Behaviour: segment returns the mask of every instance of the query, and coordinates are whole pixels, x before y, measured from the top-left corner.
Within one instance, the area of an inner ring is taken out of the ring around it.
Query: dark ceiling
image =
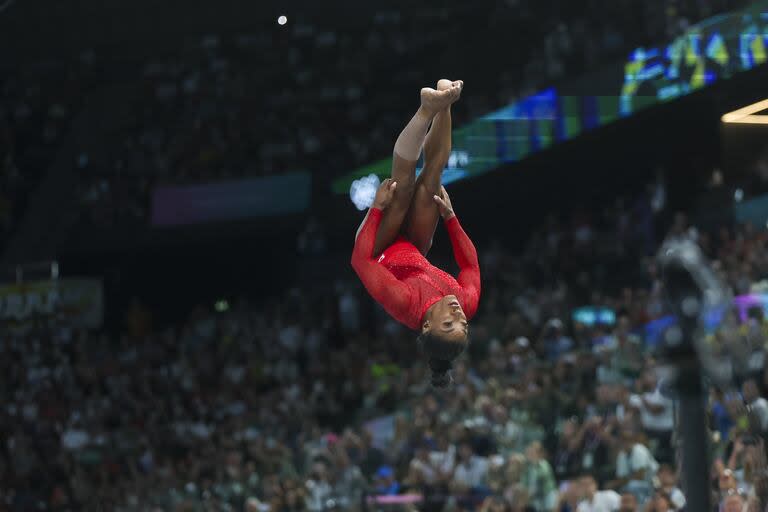
[[[370,2],[337,1],[329,2],[308,2],[304,0],[221,0],[211,1],[189,0],[67,0],[63,1],[43,0],[6,0],[5,8],[0,11],[0,66],[7,66],[28,59],[47,59],[72,55],[86,49],[97,48],[109,48],[119,53],[151,49],[155,45],[160,51],[166,45],[194,36],[214,32],[252,31],[275,25],[278,15],[286,14],[293,19],[332,19],[335,26],[351,23],[368,17],[377,4]],[[400,2],[388,2],[386,8],[400,8]]]

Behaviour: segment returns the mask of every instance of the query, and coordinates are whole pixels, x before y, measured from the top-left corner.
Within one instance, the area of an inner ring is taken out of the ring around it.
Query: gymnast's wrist
[[[452,210],[448,210],[443,214],[443,218],[446,222],[456,217],[455,212]]]

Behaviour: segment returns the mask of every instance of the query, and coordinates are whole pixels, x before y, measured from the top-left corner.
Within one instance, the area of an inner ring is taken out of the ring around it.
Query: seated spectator
[[[351,462],[345,446],[339,446],[334,452],[336,476],[333,486],[333,493],[336,498],[338,505],[345,510],[357,510],[362,502],[362,497],[367,485],[367,483],[359,467]]]
[[[672,504],[671,497],[662,491],[657,491],[651,499],[649,500],[644,509],[645,512],[672,512],[677,509]]]
[[[637,499],[635,495],[630,493],[623,493],[621,497],[619,512],[638,512],[638,503]]]
[[[563,424],[561,433],[558,442],[558,446],[554,456],[554,468],[557,478],[561,480],[566,480],[577,475],[580,472],[584,457],[582,450],[583,439],[586,428],[578,425],[574,419],[570,419]]]
[[[486,498],[483,502],[480,508],[480,512],[511,512],[511,507],[501,498],[492,496]]]
[[[545,457],[544,449],[540,442],[533,442],[526,449],[526,454],[527,464],[523,474],[523,478],[522,482],[525,487],[531,503],[537,510],[546,511],[554,510],[557,504],[557,486],[552,468],[550,464]]]
[[[744,498],[739,494],[731,494],[726,497],[721,503],[720,509],[723,512],[744,512],[745,502]]]
[[[642,341],[636,335],[632,334],[630,322],[628,317],[624,315],[618,319],[615,336],[617,341],[617,348],[614,353],[612,363],[621,373],[624,379],[636,379],[640,374],[643,359],[642,354]]]
[[[397,495],[400,491],[400,485],[396,480],[394,470],[391,466],[383,465],[377,471],[375,477],[374,487],[378,495]]]
[[[686,503],[686,499],[682,491],[677,485],[677,475],[674,469],[669,464],[662,464],[659,468],[657,473],[658,485],[658,489],[669,497],[673,506],[676,510],[680,510],[684,508]]]
[[[588,471],[595,475],[601,482],[614,477],[613,470],[613,465],[616,459],[612,457],[612,449],[610,445],[612,438],[610,433],[611,425],[600,417],[596,416],[586,420],[584,424],[584,442],[582,464],[583,471]]]
[[[732,470],[721,467],[717,476],[718,494],[718,500],[722,508],[727,497],[736,494],[740,494],[744,491],[738,488],[738,484]]]
[[[621,496],[616,492],[612,490],[599,491],[597,487],[597,483],[593,476],[586,475],[579,478],[579,484],[581,492],[581,501],[578,506],[577,512],[615,512],[619,510],[621,503]]]
[[[537,347],[543,352],[548,360],[552,362],[556,361],[559,357],[572,349],[574,345],[573,340],[564,333],[564,328],[563,323],[559,318],[554,318],[547,322],[547,323],[542,331],[540,339]]]
[[[489,463],[486,458],[476,455],[471,444],[465,441],[459,445],[457,461],[454,469],[453,478],[450,486],[451,492],[460,497],[459,502],[463,507],[472,506],[484,498],[489,492],[487,479],[489,467]]]
[[[581,500],[581,489],[577,480],[572,480],[568,481],[565,481],[561,483],[559,491],[559,502],[556,508],[556,512],[576,512],[578,506]]]
[[[504,470],[503,494],[509,503],[515,503],[528,502],[529,498],[527,491],[522,481],[525,468],[525,458],[523,454],[515,453],[508,457]]]
[[[316,462],[313,466],[310,476],[306,483],[307,494],[306,501],[307,509],[311,512],[318,512],[326,509],[326,502],[331,496],[332,492],[332,488],[328,480],[328,471],[326,465],[321,462]]]
[[[727,410],[725,397],[722,391],[716,388],[712,388],[710,395],[710,400],[712,415],[713,426],[720,435],[720,439],[727,439],[729,433],[734,424]]]
[[[654,370],[648,368],[642,375],[640,381],[642,393],[631,398],[630,404],[640,411],[641,421],[644,432],[650,438],[654,453],[658,454],[661,462],[671,462],[672,453],[671,446],[671,438],[674,425],[674,410],[672,400],[662,394]]]
[[[440,472],[430,457],[429,446],[425,444],[421,444],[417,448],[414,456],[409,465],[408,474],[404,483],[410,486],[418,488],[433,486],[437,484],[440,478]]]
[[[659,466],[647,446],[642,442],[643,436],[625,429],[620,432],[619,450],[616,460],[616,479],[608,483],[607,487],[635,494],[640,502],[645,502],[650,496],[653,490],[652,479],[656,473]]]
[[[761,432],[768,432],[768,400],[760,396],[757,384],[754,379],[749,379],[742,384],[742,394],[750,415],[755,418],[756,423]]]

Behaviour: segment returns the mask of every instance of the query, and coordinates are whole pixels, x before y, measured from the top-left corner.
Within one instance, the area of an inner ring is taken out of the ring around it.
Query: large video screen
[[[768,0],[762,0],[743,10],[711,18],[693,26],[669,44],[651,48],[638,48],[631,52],[626,61],[560,87],[547,89],[484,116],[454,131],[453,136],[453,151],[443,178],[445,184],[483,173],[510,162],[518,161],[533,153],[646,108],[683,96],[715,82],[766,63],[768,42]],[[390,175],[391,157],[358,169],[334,182],[333,188],[336,193],[349,194],[355,180],[372,175],[383,177]]]

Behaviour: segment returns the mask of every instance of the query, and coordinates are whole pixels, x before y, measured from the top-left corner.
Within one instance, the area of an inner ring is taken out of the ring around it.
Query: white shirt
[[[461,463],[457,465],[454,475],[454,480],[459,483],[471,488],[480,486],[484,484],[486,479],[489,464],[486,458],[477,456],[472,456],[467,464]]]
[[[749,404],[749,408],[751,412],[755,414],[759,421],[762,429],[764,432],[768,427],[768,402],[765,398],[759,397]]]
[[[455,460],[456,450],[455,445],[449,445],[445,452],[436,451],[430,452],[430,461],[432,466],[444,473],[449,474],[452,472],[455,464]]]
[[[421,477],[423,481],[426,485],[431,485],[435,483],[439,475],[436,469],[433,465],[426,463],[418,459],[413,459],[410,464],[412,470],[418,473]]]
[[[306,482],[306,487],[309,492],[306,501],[307,507],[311,512],[322,511],[325,507],[325,503],[332,491],[331,486],[325,481],[318,481],[311,479]]]
[[[682,509],[686,504],[686,499],[684,494],[679,488],[675,487],[668,493],[672,502],[673,506],[677,509]]]
[[[71,428],[64,432],[61,438],[62,445],[69,450],[78,450],[87,445],[90,440],[90,436],[86,431],[74,428]]]
[[[635,395],[630,399],[631,403],[639,408],[641,413],[641,421],[644,429],[654,431],[671,431],[674,427],[674,405],[672,400],[663,396],[657,388],[654,392],[641,395]],[[662,412],[658,414],[653,414],[645,405],[644,400],[653,405],[663,406]]]
[[[635,443],[628,455],[626,451],[622,451],[617,455],[616,464],[616,476],[619,478],[624,478],[639,470],[645,470],[645,480],[649,481],[656,472],[658,468],[658,464],[646,446],[640,443]]]
[[[617,492],[610,490],[604,491],[597,491],[594,495],[591,501],[582,501],[577,508],[577,512],[614,512],[619,510],[621,499],[620,495]]]

